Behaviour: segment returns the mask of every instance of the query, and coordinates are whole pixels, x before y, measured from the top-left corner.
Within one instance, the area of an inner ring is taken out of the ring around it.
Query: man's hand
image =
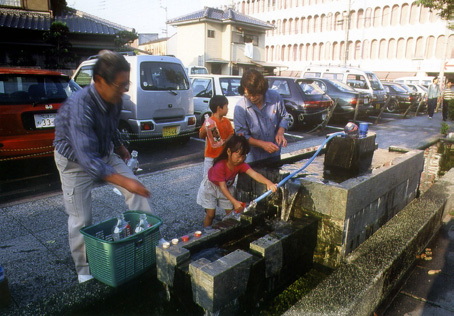
[[[263,141],[261,144],[262,149],[271,154],[272,153],[276,152],[280,149],[277,145],[272,142],[267,142]]]
[[[145,197],[149,198],[151,195],[150,191],[140,182],[138,180],[129,178],[125,176],[121,175],[117,173],[114,173],[104,178],[104,180],[110,183],[115,184],[124,188],[130,192]]]
[[[287,145],[287,140],[286,140],[284,135],[285,129],[281,127],[282,128],[279,128],[275,138],[276,142],[278,145],[279,146],[286,147]]]
[[[115,153],[118,154],[123,161],[127,162],[131,157],[129,152],[124,145],[122,145],[120,146],[115,148]]]

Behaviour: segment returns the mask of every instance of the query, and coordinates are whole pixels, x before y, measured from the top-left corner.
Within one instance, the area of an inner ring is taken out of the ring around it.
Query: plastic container
[[[146,214],[141,214],[140,216],[140,220],[136,227],[135,228],[134,232],[137,233],[139,233],[143,231],[149,227],[149,224],[146,217]]]
[[[139,166],[138,157],[138,152],[135,150],[134,149],[131,153],[131,158],[127,161],[127,165],[135,174],[137,171]]]
[[[141,232],[117,241],[113,241],[112,236],[112,228],[118,219],[113,218],[100,223],[83,228],[79,231],[84,235],[88,261],[90,266],[90,271],[94,278],[110,286],[115,287],[120,285],[138,276],[156,264],[156,247],[159,243],[160,236],[159,227],[162,223],[161,219],[152,215],[146,214],[147,220],[151,227]],[[124,213],[125,218],[134,227],[140,222],[140,214],[145,214],[139,211],[128,211]]]
[[[124,214],[119,214],[121,215],[117,218],[117,222],[113,228],[112,237],[113,240],[116,241],[123,239],[131,235],[131,226],[129,222],[125,219]]]
[[[219,130],[215,121],[207,114],[206,113],[204,117],[205,119],[204,124],[206,128],[207,132],[207,137],[210,143],[212,148],[216,148],[222,146],[224,142],[221,137],[220,134]]]

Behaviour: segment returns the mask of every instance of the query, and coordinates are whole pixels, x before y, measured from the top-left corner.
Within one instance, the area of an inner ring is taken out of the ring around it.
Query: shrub
[[[441,124],[440,133],[443,135],[447,135],[449,131],[449,126],[446,122],[442,122]]]

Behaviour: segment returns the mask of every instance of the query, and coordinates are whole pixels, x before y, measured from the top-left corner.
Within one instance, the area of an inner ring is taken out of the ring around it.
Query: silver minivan
[[[142,55],[129,55],[124,57],[131,66],[129,91],[124,94],[119,126],[121,132],[129,135],[131,139],[139,139],[143,140],[160,138],[181,137],[188,140],[191,134],[195,131],[196,121],[194,110],[192,90],[184,67],[180,60],[174,57],[166,56]],[[81,63],[73,76],[74,81],[82,86],[88,85],[92,80],[93,67],[96,62],[96,56]]]

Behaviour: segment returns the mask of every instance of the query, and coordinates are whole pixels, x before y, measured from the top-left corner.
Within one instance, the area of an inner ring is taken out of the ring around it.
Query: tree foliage
[[[51,8],[51,9],[54,13],[54,15],[62,15],[66,9],[67,5],[67,4],[66,0],[50,0]]]
[[[454,0],[417,0],[417,5],[422,5],[432,10],[439,11],[437,14],[442,18],[448,20],[452,20],[454,16]]]
[[[52,47],[44,51],[46,68],[53,69],[58,69],[65,68],[66,63],[72,62],[74,58],[73,54],[71,50],[72,46],[69,40],[69,29],[65,23],[58,21],[51,23],[50,30],[43,34],[43,40]]]
[[[120,50],[124,49],[126,45],[131,43],[136,39],[139,37],[135,31],[132,32],[128,31],[120,31],[116,34],[116,38],[114,40],[115,46]]]

